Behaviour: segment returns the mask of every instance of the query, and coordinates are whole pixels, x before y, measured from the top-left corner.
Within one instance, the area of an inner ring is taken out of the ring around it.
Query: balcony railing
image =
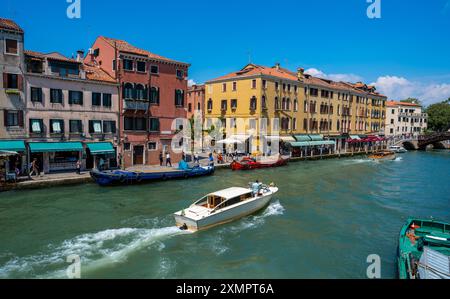
[[[147,111],[149,108],[149,103],[148,101],[144,101],[132,100],[125,99],[124,101],[123,99],[123,108],[127,110],[142,110]]]

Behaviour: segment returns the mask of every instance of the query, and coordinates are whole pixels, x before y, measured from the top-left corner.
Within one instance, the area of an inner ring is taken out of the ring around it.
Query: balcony
[[[123,109],[126,110],[136,110],[147,111],[149,108],[149,103],[148,101],[144,101],[129,99],[124,99],[123,102]]]

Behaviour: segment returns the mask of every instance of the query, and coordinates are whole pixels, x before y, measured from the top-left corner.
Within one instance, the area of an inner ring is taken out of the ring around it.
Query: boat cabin
[[[214,209],[223,208],[234,205],[240,202],[245,201],[253,197],[251,190],[243,188],[232,187],[234,188],[229,188],[224,190],[209,194],[198,201],[193,205],[201,206],[210,209]]]

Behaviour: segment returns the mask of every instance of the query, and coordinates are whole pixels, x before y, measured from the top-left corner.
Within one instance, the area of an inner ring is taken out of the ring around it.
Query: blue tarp
[[[189,165],[183,160],[182,159],[179,163],[178,169],[179,168],[181,170],[187,170],[189,169]]]

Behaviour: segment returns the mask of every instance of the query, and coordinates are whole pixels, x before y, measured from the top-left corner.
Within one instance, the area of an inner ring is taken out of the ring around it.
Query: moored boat
[[[390,145],[389,150],[396,153],[406,153],[407,151],[404,147],[400,146],[391,146]]]
[[[198,166],[193,168],[181,169],[172,169],[162,170],[160,169],[144,171],[126,171],[122,170],[104,171],[92,170],[90,174],[93,180],[98,184],[102,186],[119,185],[126,185],[144,183],[161,180],[180,179],[185,179],[195,177],[210,175],[214,173],[214,166]]]
[[[392,160],[396,159],[396,154],[393,152],[388,150],[384,150],[382,151],[378,151],[373,153],[368,156],[370,159],[377,160]]]
[[[402,279],[450,279],[450,223],[427,219],[409,218],[401,229],[399,238],[397,262],[399,278]]]
[[[276,158],[265,158],[258,160],[253,159],[249,157],[245,157],[240,161],[233,161],[230,166],[232,170],[249,170],[265,168],[285,166],[288,162],[289,161],[289,157],[284,157],[280,156]]]
[[[180,229],[184,229],[192,231],[197,231],[206,229],[235,220],[254,213],[266,207],[270,202],[274,194],[278,192],[278,188],[273,186],[268,186],[257,183],[253,183],[251,188],[233,187],[208,194],[197,201],[188,208],[174,213],[176,224]]]

